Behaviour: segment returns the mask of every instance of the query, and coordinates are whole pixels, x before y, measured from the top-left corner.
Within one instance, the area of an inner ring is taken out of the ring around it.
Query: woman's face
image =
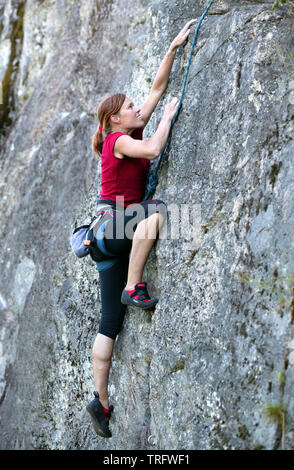
[[[116,116],[119,120],[118,124],[125,130],[130,130],[139,128],[144,126],[144,122],[140,108],[136,107],[130,99],[127,96],[120,110]]]

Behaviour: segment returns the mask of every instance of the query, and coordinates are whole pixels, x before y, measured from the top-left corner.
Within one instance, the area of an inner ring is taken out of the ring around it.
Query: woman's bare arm
[[[168,84],[169,77],[172,67],[176,53],[178,47],[184,43],[188,36],[190,32],[190,26],[197,20],[193,19],[187,23],[184,27],[172,42],[167,53],[164,58],[161,64],[157,73],[149,95],[144,104],[140,107],[145,127],[149,120],[155,108],[166,89]]]
[[[114,152],[134,158],[147,158],[151,160],[155,159],[163,149],[168,137],[172,119],[176,112],[179,103],[176,97],[166,107],[161,121],[156,131],[149,140],[138,140],[126,135],[120,136],[116,141],[114,148]],[[190,32],[190,26],[197,20],[193,19],[188,22],[172,42],[169,49],[162,62],[155,78],[150,94],[145,102],[140,109],[144,122],[145,127],[151,115],[165,90],[166,90],[170,73],[174,60],[177,48],[185,42]]]

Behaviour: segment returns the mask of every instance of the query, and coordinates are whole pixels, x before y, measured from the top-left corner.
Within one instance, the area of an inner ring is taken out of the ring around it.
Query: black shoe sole
[[[86,410],[89,412],[94,429],[97,435],[102,436],[100,437],[108,438],[112,437],[112,435],[110,431],[106,434],[101,428],[98,420],[93,410],[88,406],[87,405]]]

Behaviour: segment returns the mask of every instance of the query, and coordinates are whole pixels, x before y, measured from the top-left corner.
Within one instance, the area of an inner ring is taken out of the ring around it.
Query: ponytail
[[[92,140],[92,145],[93,151],[97,153],[99,156],[102,152],[102,149],[104,141],[103,131],[99,129],[98,128],[94,134],[93,133]]]
[[[107,134],[111,133],[112,129],[110,119],[111,115],[118,113],[122,106],[125,100],[126,96],[125,94],[114,94],[103,99],[98,108],[97,113],[98,120],[100,123],[99,127],[93,135],[92,138],[92,147],[94,151],[100,156],[102,152],[103,143]]]

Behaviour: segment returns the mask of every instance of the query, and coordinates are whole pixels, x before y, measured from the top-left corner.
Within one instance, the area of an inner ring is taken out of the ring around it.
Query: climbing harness
[[[201,17],[195,32],[187,65],[183,84],[179,104],[171,124],[169,135],[167,142],[164,148],[160,154],[154,166],[150,171],[145,195],[144,200],[150,199],[155,192],[158,181],[158,172],[160,167],[164,161],[167,157],[169,148],[171,133],[172,129],[177,118],[181,107],[184,96],[190,66],[194,49],[200,28],[203,21],[214,1],[215,0],[211,0]]]

